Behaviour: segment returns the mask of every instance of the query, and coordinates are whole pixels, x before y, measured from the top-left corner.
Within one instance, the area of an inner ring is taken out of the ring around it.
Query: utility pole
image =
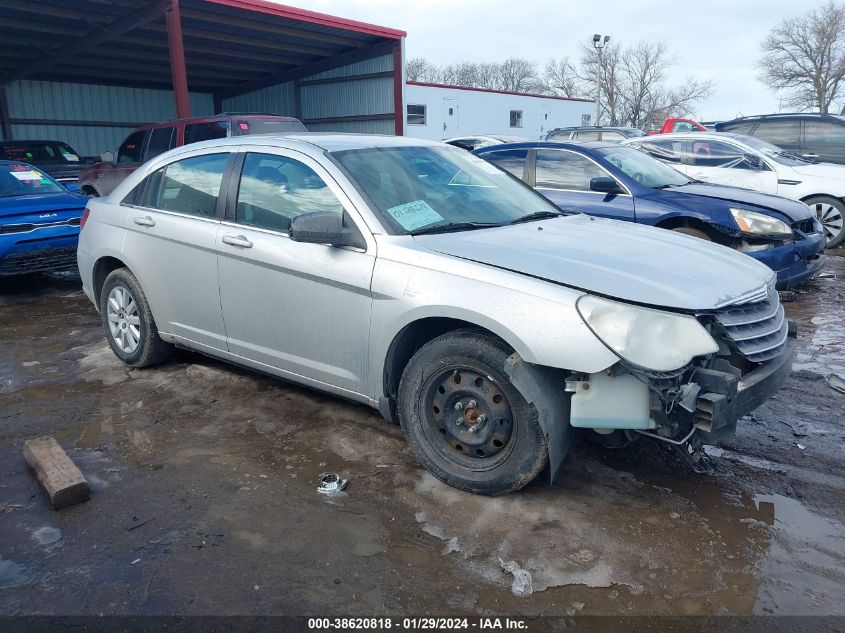
[[[593,43],[598,55],[598,59],[596,79],[596,86],[597,90],[596,95],[596,107],[595,126],[600,126],[601,92],[602,58],[602,51],[604,47],[610,39],[609,35],[602,36],[599,34],[594,34],[593,39]]]

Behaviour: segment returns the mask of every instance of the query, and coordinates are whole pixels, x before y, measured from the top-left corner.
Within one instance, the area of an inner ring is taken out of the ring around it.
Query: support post
[[[11,121],[6,94],[6,85],[0,85],[0,124],[2,127],[3,140],[13,140]]]
[[[404,37],[394,43],[393,50],[394,93],[394,119],[395,135],[400,136],[404,135],[404,124],[405,112],[403,94],[404,96],[404,81],[405,71],[403,55],[404,43]]]
[[[185,118],[190,117],[190,105],[188,91],[180,10],[179,5],[179,0],[171,0],[170,7],[165,10],[169,52],[177,118]]]

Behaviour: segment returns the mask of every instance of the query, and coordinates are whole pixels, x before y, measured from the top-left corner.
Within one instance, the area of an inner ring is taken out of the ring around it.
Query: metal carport
[[[4,139],[53,138],[69,142],[85,154],[113,148],[131,127],[170,118],[205,115],[226,111],[254,111],[297,116],[312,130],[358,131],[403,134],[403,52],[405,32],[259,0],[73,0],[0,0],[0,114]]]

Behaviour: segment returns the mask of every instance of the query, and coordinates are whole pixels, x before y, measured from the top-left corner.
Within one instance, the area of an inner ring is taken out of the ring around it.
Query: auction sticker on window
[[[440,215],[423,200],[418,200],[387,209],[387,211],[403,228],[410,231],[443,220],[443,217]]]
[[[37,171],[33,170],[27,170],[25,171],[14,171],[10,172],[13,176],[19,180],[24,181],[40,180],[44,178],[43,174]]]

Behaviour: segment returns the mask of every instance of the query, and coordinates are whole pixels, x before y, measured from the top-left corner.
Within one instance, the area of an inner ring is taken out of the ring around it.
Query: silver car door
[[[225,332],[220,304],[215,244],[225,202],[219,197],[222,182],[235,152],[202,150],[185,154],[149,175],[142,183],[143,189],[128,215],[125,248],[128,260],[136,263],[133,270],[150,302],[159,330],[191,342],[194,346],[220,350],[226,350]]]
[[[335,392],[365,393],[367,388],[368,343],[371,302],[370,284],[375,260],[375,242],[351,203],[332,176],[318,162],[301,153],[276,147],[244,147],[239,184],[234,176],[225,219],[218,240],[221,302],[230,352],[277,370],[273,372],[303,382],[332,387]],[[368,245],[366,250],[295,242],[286,235],[292,216],[315,211],[343,212],[359,229]]]

